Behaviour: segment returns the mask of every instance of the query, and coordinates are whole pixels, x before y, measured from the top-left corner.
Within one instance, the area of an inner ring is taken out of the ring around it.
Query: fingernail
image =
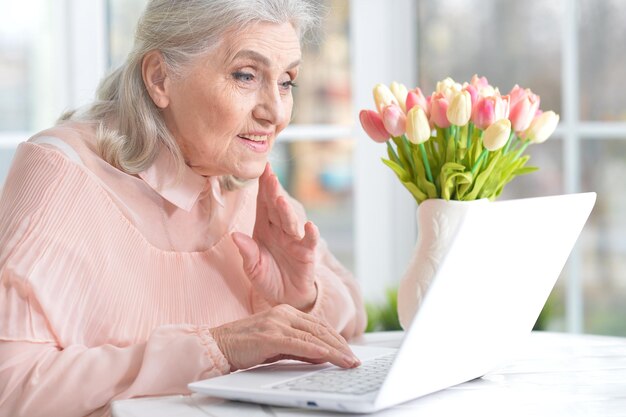
[[[343,355],[343,358],[344,362],[345,362],[351,366],[355,366],[356,365],[355,358],[352,356],[347,355]]]

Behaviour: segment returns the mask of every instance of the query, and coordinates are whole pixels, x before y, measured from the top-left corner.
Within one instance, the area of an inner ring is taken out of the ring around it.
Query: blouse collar
[[[163,148],[159,153],[153,164],[146,170],[138,174],[146,183],[165,199],[185,211],[190,212],[204,190],[210,186],[213,197],[219,205],[223,206],[223,202],[220,189],[219,182],[217,177],[205,177],[193,171],[189,166],[185,165],[183,171],[181,180],[176,182],[176,166],[174,158],[168,150]]]

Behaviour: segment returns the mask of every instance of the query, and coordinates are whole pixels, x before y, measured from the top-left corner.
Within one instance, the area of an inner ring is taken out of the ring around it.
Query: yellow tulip
[[[530,125],[520,136],[525,139],[537,144],[546,141],[552,134],[558,125],[559,117],[554,111],[547,111],[534,118]]]
[[[455,82],[452,78],[448,77],[443,80],[438,82],[437,81],[435,92],[444,94],[449,91],[454,91],[456,92],[461,91],[462,87],[460,83]]]
[[[406,128],[406,135],[410,142],[414,144],[420,144],[425,142],[431,137],[431,129],[428,120],[424,111],[420,106],[415,106],[407,113]]]
[[[447,118],[451,124],[458,126],[464,126],[469,122],[471,115],[472,109],[471,94],[465,90],[456,93],[453,97],[447,110],[446,113]]]
[[[397,100],[403,112],[406,112],[406,99],[408,94],[408,90],[405,85],[394,81],[390,86],[390,90]]]
[[[490,151],[494,151],[500,149],[505,145],[509,138],[511,131],[511,124],[510,120],[506,119],[500,119],[492,124],[484,131],[483,136],[483,144],[486,149]]]
[[[398,101],[394,95],[391,91],[386,85],[380,83],[375,85],[373,92],[374,100],[378,111],[382,116],[384,108],[392,104],[399,105]]]

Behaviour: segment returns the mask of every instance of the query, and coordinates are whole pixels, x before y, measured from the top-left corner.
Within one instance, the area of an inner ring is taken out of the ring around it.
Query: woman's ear
[[[168,87],[169,83],[166,66],[161,52],[157,50],[149,51],[143,58],[142,63],[142,75],[145,86],[152,100],[156,106],[162,109],[167,107],[169,103]]]

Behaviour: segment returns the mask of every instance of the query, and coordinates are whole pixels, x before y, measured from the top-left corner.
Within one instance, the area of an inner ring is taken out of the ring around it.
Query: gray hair
[[[240,29],[254,22],[291,23],[302,40],[319,24],[319,8],[314,0],[150,0],[139,21],[136,31],[134,45],[124,64],[104,78],[97,89],[96,100],[80,114],[74,111],[64,114],[59,120],[79,119],[97,122],[99,126],[97,132],[99,153],[107,162],[129,174],[136,174],[145,170],[153,163],[161,146],[165,146],[173,156],[181,174],[185,162],[181,151],[165,124],[157,107],[149,96],[142,77],[142,60],[147,53],[154,50],[160,51],[170,74],[182,76],[186,66],[218,44],[221,38],[227,31]],[[236,188],[243,183],[230,175],[220,178],[222,186],[228,189]]]

